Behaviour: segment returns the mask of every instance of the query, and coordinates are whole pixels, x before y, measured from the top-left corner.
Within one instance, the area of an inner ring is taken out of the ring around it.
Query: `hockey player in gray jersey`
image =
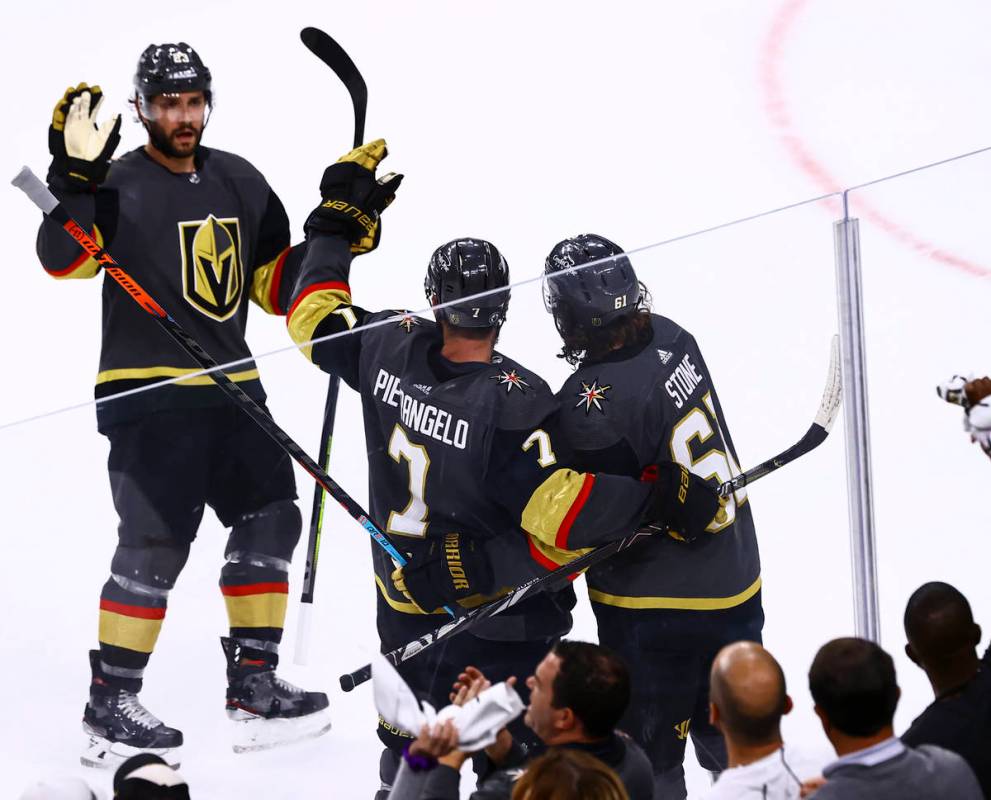
[[[669,458],[716,486],[739,473],[736,455],[709,371],[693,336],[670,319],[649,312],[649,297],[622,248],[601,236],[586,234],[562,241],[553,248],[545,262],[545,301],[563,340],[562,357],[577,368],[558,392],[561,432],[575,452],[575,468],[649,477],[652,465]],[[741,639],[761,641],[760,564],[752,515],[745,491],[736,491],[695,543],[680,542],[677,536],[654,535],[588,571],[587,582],[601,642],[623,654],[631,667],[633,698],[622,726],[639,742],[653,762],[657,800],[686,797],[682,763],[687,739],[692,736],[702,766],[715,773],[727,763],[721,735],[708,724],[708,676],[713,657],[724,644]]]
[[[398,185],[396,177],[375,181],[374,170],[386,154],[381,139],[353,151],[326,171],[321,187],[324,200],[307,221],[308,246],[288,317],[289,333],[316,365],[339,376],[362,397],[372,516],[411,560],[400,572],[381,548],[372,545],[379,637],[386,651],[437,627],[443,616],[443,604],[473,606],[512,586],[521,569],[530,575],[568,560],[576,552],[625,535],[644,522],[662,520],[688,536],[704,527],[719,505],[713,491],[672,462],[661,466],[662,479],[654,486],[635,479],[572,470],[554,424],[556,403],[547,385],[534,373],[493,349],[510,301],[508,266],[496,247],[482,239],[462,238],[439,247],[430,260],[425,285],[430,303],[444,305],[432,321],[395,311],[370,312],[352,303],[349,285],[351,243],[380,233],[373,209]],[[417,656],[400,667],[408,683],[435,704],[446,704],[451,685],[468,662],[481,668],[494,680],[529,674],[546,652],[549,642],[570,628],[571,590],[564,596],[540,597]],[[379,725],[379,733],[387,747],[380,770],[384,786],[391,782],[405,734]],[[519,555],[514,577],[488,557],[502,549]],[[347,334],[309,345],[309,341],[334,334]]]

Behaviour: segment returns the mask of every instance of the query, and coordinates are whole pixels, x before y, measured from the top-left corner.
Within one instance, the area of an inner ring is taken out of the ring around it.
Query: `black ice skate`
[[[115,768],[128,758],[140,752],[149,751],[161,756],[168,764],[178,767],[183,736],[179,730],[166,726],[142,705],[136,693],[114,687],[103,679],[100,671],[98,651],[91,651],[91,662],[94,676],[89,699],[84,711],[83,726],[88,741],[80,760],[83,765],[100,768]]]
[[[256,661],[242,657],[242,646],[238,641],[221,636],[221,641],[228,663],[227,674],[229,683],[226,707],[228,717],[237,724],[232,748],[238,753],[271,748],[319,736],[328,731],[331,726],[328,697],[324,693],[305,691],[278,677],[273,664],[262,660]]]

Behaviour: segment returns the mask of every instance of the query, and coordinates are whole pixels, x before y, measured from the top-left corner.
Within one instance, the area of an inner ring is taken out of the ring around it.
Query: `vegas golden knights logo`
[[[677,737],[680,740],[686,740],[689,734],[691,719],[689,718],[673,726]]]
[[[186,300],[200,312],[218,321],[226,320],[237,311],[241,299],[243,279],[239,222],[237,218],[219,219],[211,214],[204,220],[182,222],[178,223],[182,258],[183,292]]]

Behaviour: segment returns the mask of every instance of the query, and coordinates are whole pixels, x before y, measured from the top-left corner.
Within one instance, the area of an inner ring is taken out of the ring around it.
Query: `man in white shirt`
[[[787,694],[784,673],[772,655],[756,642],[742,641],[724,647],[717,655],[710,672],[710,721],[723,735],[727,746],[728,766],[706,796],[706,800],[735,800],[739,798],[759,798],[763,800],[790,800],[800,798],[801,778],[816,773],[803,763],[800,767],[791,753],[786,751],[780,732],[781,717],[792,710],[792,700]]]

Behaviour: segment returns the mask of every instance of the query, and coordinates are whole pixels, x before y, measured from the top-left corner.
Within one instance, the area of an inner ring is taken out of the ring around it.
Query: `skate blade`
[[[86,739],[86,744],[79,760],[83,766],[99,769],[115,769],[130,757],[143,752],[148,752],[160,756],[170,767],[177,768],[181,765],[181,747],[169,748],[138,748],[118,742],[113,742],[94,732],[84,728]]]
[[[267,719],[252,715],[248,716],[241,712],[231,717],[234,727],[232,746],[234,753],[244,753],[271,749],[318,737],[329,731],[332,725],[329,707],[301,717]]]

